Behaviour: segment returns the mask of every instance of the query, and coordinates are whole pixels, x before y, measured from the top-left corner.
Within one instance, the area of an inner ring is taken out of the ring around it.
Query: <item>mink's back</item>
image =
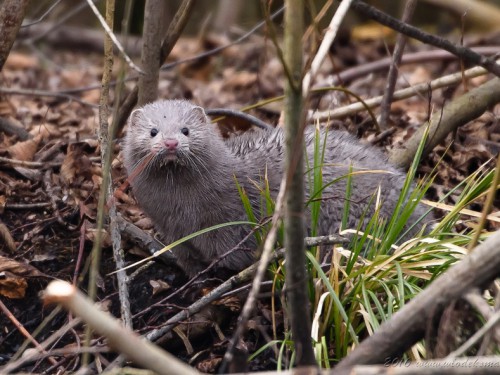
[[[390,219],[399,197],[407,175],[391,164],[385,154],[373,146],[363,144],[348,132],[322,129],[317,133],[321,141],[315,142],[316,130],[312,127],[308,127],[305,132],[304,141],[306,153],[305,184],[306,199],[317,192],[311,192],[312,188],[309,184],[308,175],[313,170],[315,147],[316,142],[323,156],[322,171],[323,186],[328,185],[321,193],[322,199],[319,234],[324,235],[338,233],[344,208],[348,177],[351,167],[351,195],[349,199],[349,214],[347,228],[357,228],[360,218],[364,217],[364,226],[369,222],[375,210],[376,199],[371,199],[380,191],[381,208],[379,215],[386,219]],[[257,169],[267,171],[271,191],[276,195],[283,172],[285,143],[283,131],[279,128],[269,131],[249,132],[226,141],[226,145],[232,154],[240,160],[247,170]],[[412,223],[424,215],[426,210],[422,205],[418,205],[408,223]]]

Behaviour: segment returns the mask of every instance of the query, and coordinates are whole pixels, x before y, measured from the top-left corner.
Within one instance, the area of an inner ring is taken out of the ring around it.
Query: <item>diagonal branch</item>
[[[359,0],[354,0],[351,7],[366,16],[407,36],[411,37],[424,43],[429,44],[447,51],[466,61],[482,67],[500,78],[500,66],[495,62],[494,58],[489,58],[479,54],[468,48],[462,46],[458,46],[445,39],[427,33],[411,25],[404,23],[369,5]]]

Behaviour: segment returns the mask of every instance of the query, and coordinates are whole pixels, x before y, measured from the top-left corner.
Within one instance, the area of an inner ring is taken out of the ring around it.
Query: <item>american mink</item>
[[[169,100],[154,102],[134,111],[130,116],[124,151],[125,165],[129,175],[137,173],[130,182],[139,205],[153,221],[163,240],[167,244],[205,228],[232,221],[249,220],[236,185],[244,189],[257,215],[261,212],[262,199],[259,191],[267,178],[272,197],[276,196],[282,176],[284,149],[284,138],[282,129],[261,130],[223,139],[202,108],[184,100]],[[356,228],[363,215],[365,226],[375,210],[375,199],[371,199],[380,185],[381,201],[380,216],[390,219],[406,176],[403,172],[390,165],[383,153],[371,146],[363,145],[347,132],[322,130],[320,145],[324,145],[323,184],[336,180],[324,189],[317,235],[334,234],[338,232],[342,218],[349,167],[352,163],[354,171],[365,170],[369,172],[352,175],[348,228]],[[174,250],[179,264],[189,276],[195,275],[213,261],[239,244],[251,230],[248,226],[235,225],[215,230],[191,239],[185,247]],[[238,250],[223,258],[218,266],[234,271],[243,269],[254,261],[255,240],[253,234]],[[308,158],[312,164],[314,148],[315,130],[307,128],[305,135],[305,142]],[[410,221],[422,216],[425,208],[418,206]],[[370,173],[369,170],[385,170],[381,173]],[[149,156],[149,161],[141,164]],[[306,182],[306,195],[309,190]]]

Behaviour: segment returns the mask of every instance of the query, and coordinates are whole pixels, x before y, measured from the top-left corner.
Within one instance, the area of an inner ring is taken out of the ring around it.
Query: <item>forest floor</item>
[[[102,55],[96,52],[56,49],[52,46],[43,46],[38,50],[18,48],[12,52],[2,72],[1,86],[12,91],[0,93],[0,117],[7,119],[15,128],[0,127],[0,218],[0,300],[5,306],[0,316],[0,365],[7,363],[26,339],[7,314],[7,309],[28,332],[33,332],[53,310],[53,306],[43,306],[40,293],[52,279],[61,279],[76,283],[86,292],[89,254],[95,237],[96,210],[102,177],[97,136]],[[226,108],[239,109],[283,94],[283,73],[272,44],[265,38],[255,35],[240,45],[229,47],[219,54],[177,66],[161,73],[160,98],[188,98],[207,108]],[[490,163],[500,150],[500,105],[464,126],[422,160],[419,172],[421,177],[438,165],[436,178],[427,198],[436,201],[482,165]],[[347,130],[367,143],[386,149],[399,146],[436,111],[455,97],[487,80],[485,76],[468,81],[466,89],[462,84],[394,103],[390,115],[390,130],[383,138],[366,110],[330,122],[330,127]],[[210,285],[194,285],[170,301],[165,298],[187,280],[178,269],[156,262],[136,275],[130,286],[130,302],[136,331],[144,335],[210,289]],[[215,306],[207,328],[200,333],[188,332],[193,350],[175,334],[164,340],[169,351],[203,371],[213,371],[223,355],[239,314],[240,302],[235,296]],[[387,58],[387,46],[379,40],[343,37],[333,48],[316,81],[327,86],[344,70],[355,71],[366,64]],[[460,62],[455,58],[438,58],[428,46],[410,43],[405,53],[428,51],[428,59],[401,67],[397,88],[428,81],[460,70]],[[109,240],[105,237],[97,298],[105,308],[118,317],[119,307],[115,276],[107,275],[116,269]],[[271,301],[270,297],[261,299],[244,338],[249,353],[255,352],[272,337]],[[355,74],[343,82],[345,87],[365,99],[384,94],[387,67],[372,72]],[[181,39],[168,60],[176,61],[222,45],[224,38],[208,37],[204,39]],[[119,213],[143,230],[152,231],[152,225],[135,203],[130,190],[124,190],[117,201]],[[313,94],[308,107],[311,111],[336,108],[354,101],[341,91],[324,91]],[[27,364],[18,370],[33,372],[52,371],[59,365],[70,371],[79,367],[77,356],[60,356],[55,365],[46,359]],[[250,110],[251,114],[273,125],[279,122],[282,102],[278,101]],[[124,130],[120,130],[112,170],[114,188],[121,186],[126,180],[120,149]],[[60,312],[38,332],[37,341],[42,342],[71,318],[64,312]],[[60,338],[55,346],[68,348],[79,345],[83,330],[80,324]],[[269,350],[250,363],[249,370],[276,369],[274,353]],[[132,263],[148,255],[145,250],[124,241],[127,262]],[[500,35],[475,39],[474,46],[500,46]],[[223,121],[224,131],[246,130],[249,125],[233,119]],[[70,97],[62,95],[51,97],[35,92],[25,96],[19,90],[37,90],[60,93],[71,89]],[[283,313],[276,312],[278,330],[283,328]],[[133,80],[126,82],[125,90],[129,91],[137,82]],[[104,353],[100,357],[103,364],[112,357]],[[482,211],[480,203],[470,209]],[[221,281],[213,278],[210,283],[217,285]],[[113,74],[118,77],[120,63]],[[446,202],[453,204],[454,194]],[[214,316],[220,330],[211,321]],[[97,338],[96,345],[100,345],[103,339]],[[500,208],[498,199],[494,207]]]

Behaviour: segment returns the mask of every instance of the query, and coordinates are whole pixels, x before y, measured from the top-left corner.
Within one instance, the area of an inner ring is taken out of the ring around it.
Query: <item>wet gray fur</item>
[[[232,221],[248,220],[234,178],[246,191],[257,213],[260,208],[260,194],[255,184],[261,185],[266,169],[272,195],[276,196],[282,175],[284,148],[284,138],[281,128],[270,131],[259,130],[225,140],[220,135],[215,126],[206,117],[202,108],[181,99],[151,103],[133,112],[129,120],[124,152],[125,165],[129,175],[151,151],[156,155],[131,182],[134,194],[140,206],[153,221],[163,240],[167,244],[207,227]],[[382,206],[381,217],[390,217],[405,179],[405,174],[389,164],[385,155],[376,148],[362,144],[347,132],[330,131],[320,133],[327,136],[323,173],[323,183],[340,178],[323,191],[323,198],[318,235],[338,233],[345,201],[346,179],[339,177],[345,176],[351,163],[355,171],[366,170],[384,170],[386,173],[369,173],[352,176],[352,192],[348,227],[355,229],[373,195],[380,186]],[[249,231],[249,227],[238,225],[216,230],[190,240],[188,247],[174,250],[180,265],[190,277],[195,275],[213,261],[236,246]],[[242,249],[232,253],[218,264],[222,267],[234,271],[240,270],[254,262],[255,241],[252,235]],[[164,150],[164,139],[178,140],[177,155],[167,160]],[[313,160],[314,140],[314,129],[307,129],[305,139],[309,160]],[[414,222],[425,210],[419,205],[410,222]],[[374,212],[373,202],[366,216],[364,225]],[[153,137],[151,131],[154,127],[159,132]]]

